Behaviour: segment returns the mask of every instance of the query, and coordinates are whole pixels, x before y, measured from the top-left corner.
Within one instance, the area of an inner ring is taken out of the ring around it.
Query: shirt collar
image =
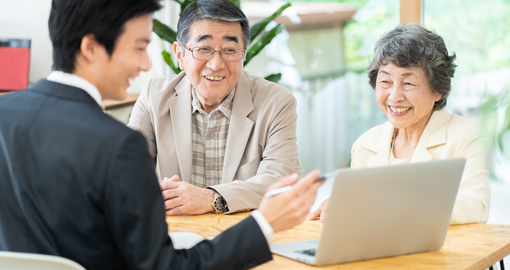
[[[234,96],[235,94],[236,88],[234,88],[227,96],[224,100],[220,105],[220,106],[211,112],[211,114],[215,111],[220,111],[229,119],[230,119],[233,103]],[[193,110],[192,113],[194,113],[198,110],[199,111],[203,111],[202,107],[196,95],[195,89],[193,87],[192,89],[192,106]]]
[[[48,81],[50,81],[67,85],[82,89],[86,92],[100,105],[101,105],[102,98],[100,93],[96,87],[91,83],[85,79],[73,74],[67,73],[60,71],[52,71],[47,78]]]

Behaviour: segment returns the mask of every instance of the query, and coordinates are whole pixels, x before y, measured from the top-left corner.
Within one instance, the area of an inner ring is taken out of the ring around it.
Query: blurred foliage
[[[475,0],[425,0],[425,27],[434,31],[444,37],[449,51],[457,54],[457,67],[456,76],[461,76],[498,69],[510,66],[510,0],[487,0],[483,1]],[[375,43],[383,34],[392,30],[399,24],[399,0],[290,0],[290,2],[326,2],[345,3],[357,8],[357,12],[345,27],[345,52],[348,69],[360,72],[366,68],[373,55],[373,50]]]
[[[399,4],[399,0],[373,1],[368,2],[357,11],[352,20],[348,21],[344,29],[345,41],[345,52],[347,69],[359,73],[365,73],[369,63],[373,58],[373,52],[375,44],[379,38],[399,25],[400,21]]]
[[[250,29],[250,34],[252,43],[246,53],[246,58],[243,64],[246,66],[250,61],[252,59],[262,51],[274,38],[277,35],[285,28],[282,24],[277,24],[267,31],[264,31],[270,22],[280,15],[285,9],[291,6],[291,3],[286,3],[271,15],[263,20],[253,25]],[[162,40],[173,44],[176,40],[176,31],[158,20],[154,19],[154,25],[153,30]],[[171,53],[163,49],[162,54],[164,60],[174,73],[178,74],[180,70],[177,64],[173,61]],[[180,16],[186,7],[195,0],[173,0],[180,5]],[[276,83],[281,79],[281,73],[271,74],[265,77],[265,79]],[[229,0],[233,3],[240,7],[240,0]]]
[[[399,24],[399,12],[400,0],[305,0],[287,0],[290,2],[330,2],[347,4],[358,9],[352,19],[348,20],[344,29],[344,50],[347,70],[359,73],[364,73],[370,61],[373,57],[373,51],[375,43],[383,34],[392,30]]]
[[[494,0],[477,1],[455,0],[442,1],[438,0],[427,0],[426,4],[425,23],[426,27],[433,30],[444,38],[449,51],[457,53],[457,65],[456,76],[464,76],[477,73],[500,69],[504,67],[510,67],[510,1]]]
[[[481,116],[481,130],[482,136],[490,141],[495,141],[496,145],[502,153],[510,153],[510,89],[497,95],[486,95],[480,108]],[[507,158],[509,158],[507,154]]]
[[[358,9],[366,5],[370,0],[287,0],[287,2],[313,2],[332,3],[346,3],[357,8]],[[242,0],[245,1],[265,1],[263,0]]]
[[[453,0],[446,1],[434,0],[426,0],[425,26],[443,37],[450,53],[454,52],[457,56],[456,64],[458,65],[452,84],[452,93],[449,99],[456,98],[463,99],[470,96],[479,97],[479,105],[481,132],[486,138],[491,139],[499,150],[508,158],[510,151],[510,89],[506,87],[500,88],[500,84],[510,85],[510,78],[492,78],[489,74],[510,68],[510,1],[494,0],[479,1]],[[466,81],[475,85],[466,87]]]

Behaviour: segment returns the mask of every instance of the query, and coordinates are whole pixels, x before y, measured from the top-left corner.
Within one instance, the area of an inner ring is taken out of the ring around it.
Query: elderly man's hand
[[[323,223],[325,219],[327,207],[328,207],[329,199],[329,198],[322,202],[320,207],[310,215],[310,220],[315,220],[319,218],[321,223]]]
[[[176,215],[185,214],[194,215],[206,213],[215,211],[211,204],[214,199],[214,191],[204,188],[197,187],[187,182],[180,181],[178,176],[174,175],[172,178],[166,178],[160,182],[160,185],[165,202],[166,215]]]

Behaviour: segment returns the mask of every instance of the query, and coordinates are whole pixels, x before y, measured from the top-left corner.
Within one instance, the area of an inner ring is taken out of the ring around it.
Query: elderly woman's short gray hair
[[[374,51],[374,58],[367,69],[370,84],[375,90],[378,72],[381,65],[386,65],[390,63],[398,67],[420,67],[424,69],[429,84],[432,90],[442,95],[441,99],[434,104],[433,110],[439,110],[445,107],[447,102],[447,98],[451,89],[451,78],[453,78],[456,66],[454,62],[456,55],[449,55],[442,37],[416,24],[408,24],[406,25],[401,25],[392,31],[384,35],[376,44]]]
[[[190,30],[192,25],[196,22],[206,19],[233,22],[239,22],[241,26],[243,35],[244,50],[246,50],[250,43],[249,23],[244,13],[234,4],[228,0],[199,0],[188,5],[182,13],[179,19],[177,29],[177,42],[182,46],[186,45],[190,37]]]

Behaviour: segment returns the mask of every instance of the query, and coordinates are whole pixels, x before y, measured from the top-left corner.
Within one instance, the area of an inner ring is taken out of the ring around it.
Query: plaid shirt
[[[191,183],[202,188],[209,186],[220,184],[222,179],[223,167],[230,120],[231,111],[235,92],[235,87],[227,96],[220,106],[214,110],[208,115],[202,108],[201,104],[196,96],[195,89],[192,89],[192,149],[193,155],[192,162]]]

